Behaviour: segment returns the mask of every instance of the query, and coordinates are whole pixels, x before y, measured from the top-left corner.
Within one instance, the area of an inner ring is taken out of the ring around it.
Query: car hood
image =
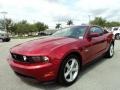
[[[55,49],[61,46],[65,45],[69,43],[75,42],[77,39],[73,38],[63,37],[47,37],[47,38],[32,40],[27,42],[17,45],[10,49],[12,50],[9,50],[13,53],[15,53],[23,55],[31,56],[32,54],[32,56],[37,55],[44,55],[48,54]]]

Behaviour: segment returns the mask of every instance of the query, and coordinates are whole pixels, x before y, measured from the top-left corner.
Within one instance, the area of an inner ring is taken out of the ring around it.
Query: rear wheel
[[[111,44],[108,51],[106,53],[105,57],[109,58],[113,57],[114,53],[114,46],[115,45]]]
[[[9,42],[10,40],[10,38],[6,38],[8,39],[2,39],[3,42]]]
[[[70,55],[69,57],[64,60],[61,66],[58,79],[59,83],[66,86],[73,84],[76,80],[78,76],[80,69],[79,71],[80,67],[80,62],[78,57],[74,55]]]
[[[8,42],[10,41],[10,38],[9,38],[5,41]]]

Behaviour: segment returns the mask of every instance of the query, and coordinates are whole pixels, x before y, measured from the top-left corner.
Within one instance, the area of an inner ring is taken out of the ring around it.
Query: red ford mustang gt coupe
[[[74,83],[76,81],[79,74],[80,70],[82,67],[84,65],[90,62],[103,55],[105,55],[107,57],[112,57],[114,54],[114,43],[113,34],[108,32],[104,30],[101,27],[97,26],[85,25],[83,26],[74,26],[62,29],[58,31],[49,37],[41,39],[38,39],[30,41],[17,45],[10,49],[10,54],[8,60],[9,63],[14,72],[15,72],[19,73],[23,75],[32,77],[40,81],[46,81],[53,80],[57,80],[60,84],[65,85],[70,85]]]

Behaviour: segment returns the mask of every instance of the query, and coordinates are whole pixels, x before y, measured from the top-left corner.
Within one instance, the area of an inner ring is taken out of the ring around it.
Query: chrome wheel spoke
[[[72,60],[71,69],[73,68],[75,64],[75,60]]]
[[[78,71],[78,68],[73,68],[72,71]]]
[[[73,74],[74,73],[70,72],[70,81],[73,81]]]
[[[65,78],[68,78],[66,77],[70,74],[70,70],[68,70],[65,74]]]
[[[114,52],[114,48],[113,45],[111,45],[110,50],[110,56],[112,56]]]
[[[67,69],[70,69],[70,66],[68,62],[66,65]]]

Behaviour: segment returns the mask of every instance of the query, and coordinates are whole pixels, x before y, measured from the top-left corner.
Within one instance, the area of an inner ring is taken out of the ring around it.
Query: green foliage
[[[6,24],[6,28],[8,32],[12,32],[12,27],[14,23],[13,22],[11,19],[5,19],[5,22],[4,20],[0,20],[0,28],[3,29],[5,28],[4,23]]]
[[[19,35],[21,35],[22,37],[22,35],[31,33],[31,36],[33,32],[38,32],[43,31],[47,29],[48,29],[48,25],[45,24],[40,22],[35,23],[31,24],[29,23],[25,20],[23,20],[19,22],[15,23],[10,19],[6,19],[5,24],[6,22],[6,28],[8,32],[13,33]],[[0,27],[4,29],[4,20],[0,20]]]
[[[48,29],[48,25],[43,24],[45,23],[38,22],[34,24],[36,27],[38,31],[38,32],[43,31],[47,29]]]
[[[72,20],[68,20],[67,23],[67,25],[73,25],[73,21]]]
[[[0,29],[4,29],[4,20],[0,19]]]
[[[96,17],[94,20],[90,21],[90,24],[94,25],[98,25],[102,27],[106,27],[110,28],[111,27],[120,26],[120,22],[115,21],[117,22],[113,21],[111,22],[106,20],[101,17]]]
[[[96,17],[93,21],[90,21],[90,24],[94,25],[98,25],[104,27],[105,27],[107,21],[104,19],[100,17]]]
[[[110,24],[109,27],[113,27],[120,26],[120,22],[117,22],[113,21],[108,23]]]
[[[20,22],[14,25],[17,25],[15,26],[16,28],[16,33],[21,34],[23,34],[28,33],[29,29],[29,25],[30,26],[27,22],[23,21]]]
[[[59,29],[61,28],[61,24],[59,23],[55,25],[57,26],[54,28]]]
[[[11,19],[7,19],[5,20],[6,26],[6,28],[8,32],[12,32],[12,28],[11,28],[13,25],[14,24],[12,20]]]

